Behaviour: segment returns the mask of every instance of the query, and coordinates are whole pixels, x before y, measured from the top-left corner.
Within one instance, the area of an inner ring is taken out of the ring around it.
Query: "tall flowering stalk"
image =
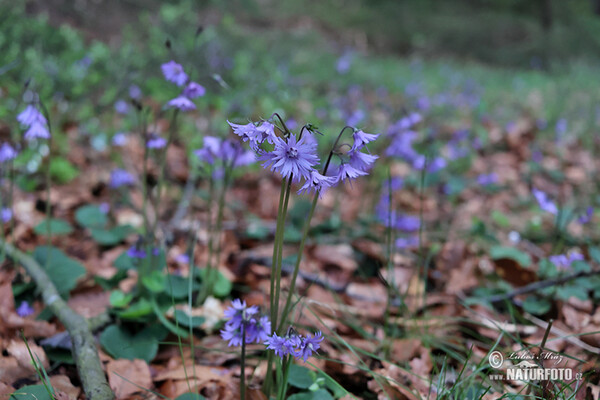
[[[269,346],[279,356],[288,354],[279,345],[286,344],[286,349],[298,348],[301,344],[296,337],[281,341],[287,325],[300,264],[310,225],[317,203],[323,191],[340,183],[350,182],[358,177],[366,175],[378,156],[364,152],[367,144],[377,139],[378,135],[366,133],[353,127],[346,126],[340,132],[321,171],[316,168],[320,162],[317,152],[317,141],[313,135],[320,132],[311,124],[304,125],[298,134],[292,133],[278,114],[274,114],[274,119],[258,123],[238,124],[228,122],[236,135],[240,136],[254,151],[264,167],[280,174],[282,179],[274,244],[270,285],[270,313],[274,334]],[[297,193],[314,193],[312,205],[305,223],[287,298],[280,314],[279,309],[280,302],[284,229],[292,185],[303,183]],[[290,362],[287,358],[282,358],[282,364],[278,364],[278,375],[284,382],[278,382],[279,391],[278,399],[285,395],[285,378]],[[267,374],[263,388],[268,397],[271,393],[273,353],[268,356]],[[340,142],[345,132],[352,132],[353,144]],[[330,169],[332,158],[335,154],[338,162]],[[309,341],[309,348],[318,348]]]

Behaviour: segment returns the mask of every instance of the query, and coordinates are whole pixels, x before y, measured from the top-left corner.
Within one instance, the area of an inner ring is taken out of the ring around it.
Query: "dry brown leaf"
[[[32,369],[27,366],[23,366],[19,363],[15,357],[10,356],[8,357],[0,357],[0,381],[7,384],[11,384],[19,379],[27,377],[35,377],[35,372],[32,372]]]
[[[71,382],[69,378],[65,375],[56,375],[49,378],[52,386],[55,390],[59,391],[66,395],[66,399],[72,400],[77,399],[81,392],[81,388],[75,387]]]
[[[45,352],[43,348],[30,341],[26,345],[25,341],[12,339],[9,343],[6,350],[9,354],[15,358],[22,367],[31,369],[29,370],[35,373],[35,369],[32,363],[32,357],[29,352],[35,357],[35,362],[40,363],[45,369],[49,368],[49,363]]]
[[[105,291],[94,292],[90,291],[85,292],[72,295],[68,301],[68,305],[77,313],[86,318],[92,318],[106,311],[110,304],[110,292]]]
[[[139,388],[152,389],[152,380],[149,367],[145,361],[138,359],[132,360],[121,359],[109,361],[106,366],[106,370],[110,386],[118,399],[124,398],[135,393],[143,390]]]
[[[29,318],[24,318],[17,315],[15,311],[14,299],[12,289],[10,282],[0,285],[0,334],[7,334],[11,331],[23,329],[25,337],[48,337],[54,335],[56,332],[56,326],[44,321],[39,321]]]

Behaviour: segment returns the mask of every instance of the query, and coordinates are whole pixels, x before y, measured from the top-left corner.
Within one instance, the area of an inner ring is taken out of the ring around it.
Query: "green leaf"
[[[290,367],[288,379],[288,384],[297,388],[304,389],[308,389],[315,381],[316,377],[314,372],[305,367],[296,364],[292,364]]]
[[[510,226],[510,222],[507,216],[501,212],[497,210],[493,210],[491,214],[491,217],[494,222],[499,226],[503,228],[506,228]]]
[[[144,330],[136,335],[132,334],[122,326],[112,325],[104,330],[100,336],[100,342],[105,350],[114,358],[135,359],[141,359],[149,362],[155,357],[158,350],[159,340],[151,330]]]
[[[61,157],[55,157],[51,159],[49,167],[51,177],[56,181],[61,184],[67,183],[75,178],[79,175],[79,170],[75,167],[67,160]]]
[[[216,281],[213,287],[213,295],[217,297],[226,297],[231,292],[232,288],[232,284],[220,271],[213,271],[213,275],[216,272]],[[198,274],[204,283],[206,281],[206,275],[209,270],[205,268],[198,270]]]
[[[111,306],[118,308],[122,308],[127,306],[132,300],[134,295],[130,294],[126,294],[120,290],[116,290],[110,293],[110,302]]]
[[[541,298],[534,296],[528,296],[523,303],[523,308],[528,312],[532,314],[541,315],[545,314],[549,311],[551,307],[551,303],[547,299]]]
[[[174,317],[178,324],[187,327],[191,327],[195,328],[200,326],[204,323],[205,319],[203,316],[192,316],[188,315],[185,311],[178,309],[174,313]]]
[[[315,391],[310,391],[297,393],[292,395],[288,397],[288,400],[335,400],[328,391],[324,389],[319,389]]]
[[[167,281],[165,275],[160,271],[156,270],[142,277],[141,280],[142,284],[149,290],[154,293],[160,293],[164,291],[167,285]]]
[[[53,400],[49,393],[44,385],[38,384],[40,385],[31,385],[25,386],[16,391],[11,394],[10,400]]]
[[[135,269],[136,267],[135,263],[134,263],[132,258],[131,258],[127,255],[127,251],[125,251],[119,255],[112,264],[119,270],[124,270]]]
[[[127,225],[122,226],[118,226],[107,230],[105,229],[99,229],[91,228],[90,231],[93,239],[99,244],[105,246],[112,246],[117,244],[121,242],[133,231],[131,227]]]
[[[205,400],[207,399],[203,396],[199,394],[195,393],[191,393],[187,392],[189,393],[185,393],[177,397],[175,400]]]
[[[108,217],[99,207],[95,205],[85,205],[78,208],[75,213],[75,218],[78,223],[82,226],[88,228],[98,228],[96,229],[104,228],[108,223]]]
[[[48,224],[49,226],[51,235],[67,235],[73,232],[73,228],[66,220],[55,218],[45,219],[34,228],[34,232],[39,235],[47,235],[48,231]]]
[[[151,303],[144,299],[140,299],[140,300],[136,302],[131,305],[126,309],[118,312],[119,316],[124,319],[138,319],[152,313],[152,308]]]
[[[531,259],[529,255],[515,248],[511,247],[495,246],[490,249],[490,254],[491,258],[495,260],[507,258],[515,261],[523,267],[529,267],[531,264]]]
[[[171,274],[167,276],[167,281],[165,291],[168,295],[176,299],[186,298],[188,296],[189,284],[189,278]],[[192,291],[197,291],[200,287],[197,281],[192,281]]]
[[[588,299],[587,291],[578,285],[571,284],[569,285],[565,285],[557,287],[556,296],[563,300],[567,300],[571,297],[576,297],[576,298],[584,301]]]
[[[33,256],[40,265],[46,272],[62,296],[67,295],[76,285],[79,278],[85,275],[86,271],[82,264],[71,258],[59,249],[51,246],[38,246],[34,251]]]
[[[588,250],[590,256],[596,263],[600,263],[600,248],[596,247],[590,247]]]

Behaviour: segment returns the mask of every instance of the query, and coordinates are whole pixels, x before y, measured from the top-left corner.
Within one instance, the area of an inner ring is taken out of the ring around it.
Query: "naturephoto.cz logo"
[[[499,351],[494,351],[489,354],[488,360],[491,367],[496,370],[503,368],[506,360],[507,365],[504,374],[491,374],[489,379],[496,380],[527,381],[533,381],[550,380],[561,381],[582,380],[582,372],[575,372],[570,368],[564,368],[560,367],[564,360],[564,356],[560,354],[548,351],[543,351],[537,354],[534,354],[526,350],[510,353],[506,356]],[[551,366],[542,366],[547,363]]]

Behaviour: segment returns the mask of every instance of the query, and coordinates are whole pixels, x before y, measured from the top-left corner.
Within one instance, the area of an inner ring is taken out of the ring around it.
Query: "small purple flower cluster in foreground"
[[[258,160],[263,161],[263,166],[279,173],[285,178],[291,178],[294,183],[305,181],[297,193],[320,193],[324,189],[361,176],[368,175],[368,171],[378,157],[361,151],[370,142],[376,140],[379,135],[366,133],[361,130],[353,129],[353,144],[344,157],[340,157],[341,163],[336,167],[332,168],[326,177],[315,168],[320,162],[317,152],[317,142],[311,134],[311,130],[305,127],[309,133],[304,136],[291,133],[286,137],[282,138],[275,134],[275,125],[268,121],[264,121],[258,125],[251,122],[244,125],[228,122],[235,134],[241,137],[244,142],[248,142],[251,148],[256,152]],[[264,142],[273,146],[272,150],[265,150],[261,146]]]
[[[553,263],[557,268],[562,269],[570,269],[573,262],[576,261],[583,261],[584,259],[583,255],[579,253],[573,252],[569,254],[562,254],[551,256],[549,257],[549,261]]]
[[[320,344],[324,339],[321,332],[317,332],[314,336],[308,335],[305,337],[296,334],[292,334],[281,337],[274,333],[265,343],[268,349],[273,350],[278,357],[283,358],[289,354],[293,355],[297,359],[302,358],[305,363],[308,358],[320,348]]]
[[[33,104],[29,104],[17,117],[17,119],[21,125],[27,128],[24,137],[26,140],[43,139],[49,139],[50,137],[46,118],[42,114]]]
[[[260,309],[256,306],[247,306],[245,301],[238,299],[234,299],[232,305],[223,313],[228,320],[223,330],[221,330],[221,337],[225,340],[229,341],[228,346],[240,346],[245,337],[245,343],[263,343],[277,355],[281,358],[291,354],[297,359],[302,358],[304,362],[314,353],[320,348],[320,344],[324,339],[320,331],[313,336],[309,335],[305,337],[297,334],[291,334],[281,337],[275,333],[271,334],[271,324],[267,316],[258,316]]]
[[[259,309],[257,306],[247,306],[245,301],[238,299],[234,299],[231,306],[224,312],[225,316],[228,320],[225,325],[225,327],[221,332],[221,337],[225,340],[229,341],[229,346],[240,346],[244,337],[246,344],[255,342],[258,343],[264,342],[268,339],[271,332],[271,324],[267,316],[258,317]]]
[[[555,203],[551,201],[546,193],[533,187],[532,192],[538,203],[541,209],[554,215],[558,214],[558,209]]]
[[[178,86],[183,88],[182,93],[177,97],[171,100],[166,104],[170,107],[177,108],[183,111],[187,111],[196,109],[195,104],[190,100],[205,95],[205,88],[201,85],[195,82],[191,81],[181,65],[172,60],[160,66],[164,76],[167,81],[174,83]]]

